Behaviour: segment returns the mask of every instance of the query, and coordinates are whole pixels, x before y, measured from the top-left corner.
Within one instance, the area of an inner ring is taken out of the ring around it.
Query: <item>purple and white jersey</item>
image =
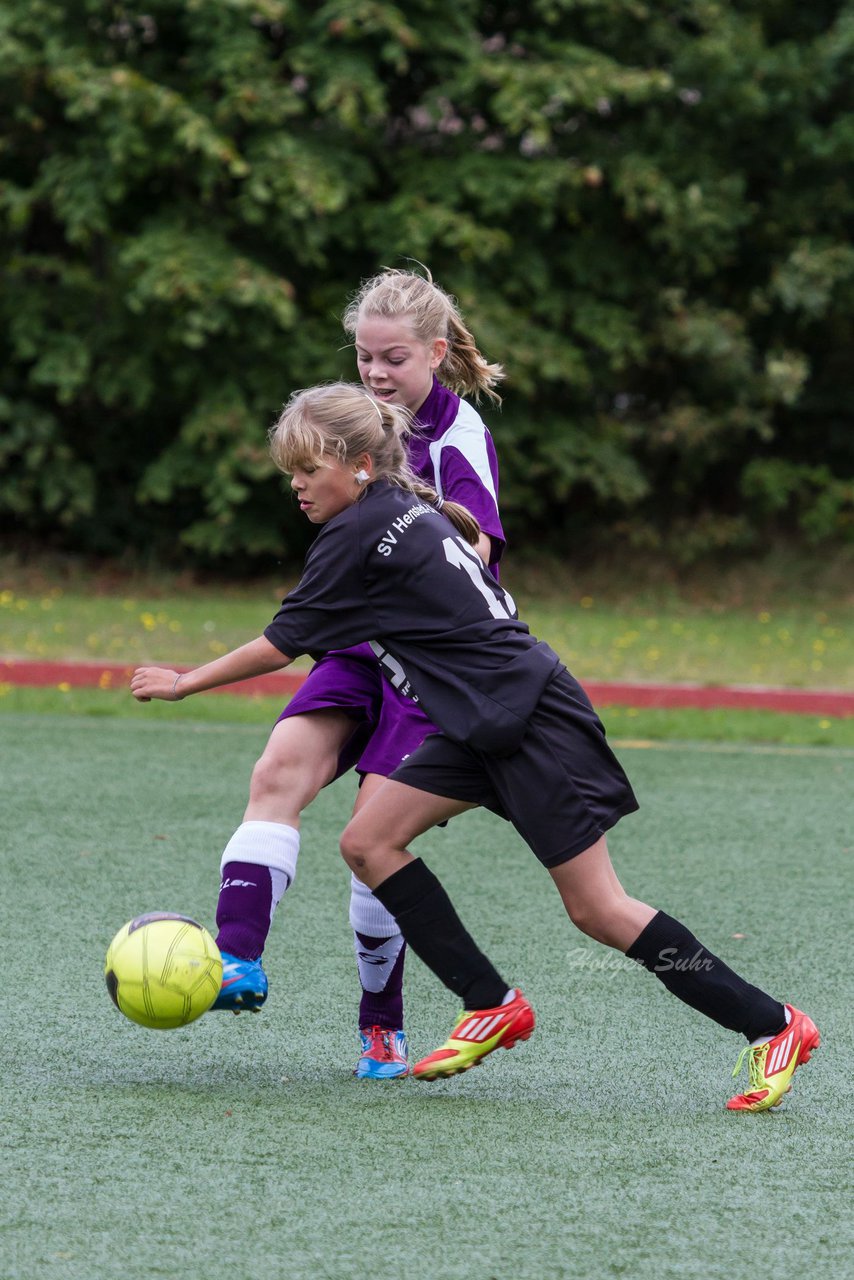
[[[498,464],[493,440],[479,413],[468,403],[443,385],[434,375],[432,390],[416,415],[417,430],[408,442],[408,455],[413,470],[443,498],[458,502],[469,510],[493,543],[489,567],[497,578],[497,565],[505,546],[505,538],[498,511]]]

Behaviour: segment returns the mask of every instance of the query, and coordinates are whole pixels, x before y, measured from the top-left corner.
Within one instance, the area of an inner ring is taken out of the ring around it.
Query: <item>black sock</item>
[[[420,859],[414,859],[373,890],[375,896],[395,918],[408,945],[442,982],[462,1000],[466,1009],[485,1009],[500,1005],[510,987],[478,948],[460,920],[447,894],[436,877]]]
[[[759,989],[749,984],[703,946],[693,934],[678,921],[659,911],[627,951],[627,956],[638,961],[658,978],[669,991],[687,1004],[729,1029],[740,1032],[751,1041],[766,1035],[774,1035],[787,1024],[784,1006]]]

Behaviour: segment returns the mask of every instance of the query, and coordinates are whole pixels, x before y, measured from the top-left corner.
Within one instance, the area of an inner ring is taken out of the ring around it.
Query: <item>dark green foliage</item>
[[[338,321],[348,294],[376,267],[418,258],[458,297],[483,350],[509,369],[504,411],[490,416],[502,457],[505,512],[514,538],[543,537],[557,551],[623,540],[691,558],[715,548],[750,548],[780,530],[820,545],[852,534],[849,354],[854,336],[854,195],[854,5],[700,1],[653,5],[634,0],[531,0],[527,3],[247,0],[153,0],[142,9],[87,0],[8,0],[0,16],[0,221],[4,263],[0,309],[0,528],[77,550],[223,563],[297,556],[307,537],[266,455],[265,432],[292,388],[354,371]]]

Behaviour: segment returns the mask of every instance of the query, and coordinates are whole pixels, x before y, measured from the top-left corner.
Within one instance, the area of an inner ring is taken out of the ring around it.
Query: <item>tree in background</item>
[[[486,352],[510,370],[504,412],[490,415],[503,460],[504,503],[513,533],[565,553],[629,542],[688,559],[718,548],[753,549],[778,528],[816,545],[852,534],[849,358],[854,334],[854,191],[854,6],[850,3],[576,0],[476,3],[471,0],[339,0],[325,5],[284,0],[157,0],[142,7],[82,0],[8,0],[0,17],[0,228],[4,252],[0,389],[0,520],[41,544],[223,564],[298,553],[306,529],[288,510],[266,455],[265,431],[292,388],[355,372],[337,319],[361,276],[416,258],[459,298]]]

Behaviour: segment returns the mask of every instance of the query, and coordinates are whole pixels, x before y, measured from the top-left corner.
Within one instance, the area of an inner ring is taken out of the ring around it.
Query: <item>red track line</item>
[[[582,683],[596,706],[619,705],[650,708],[706,708],[763,709],[783,712],[844,718],[854,715],[854,692],[848,690],[776,688],[742,685],[723,686],[587,680]],[[92,662],[55,662],[8,659],[0,660],[0,683],[45,687],[57,686],[115,688],[127,687],[135,665]],[[218,693],[292,696],[302,683],[306,673],[283,672],[258,677],[213,691]]]
[[[649,708],[754,709],[842,718],[854,716],[854,692],[844,690],[779,688],[744,685],[716,686],[635,682],[586,681],[584,687],[595,705],[624,705]]]
[[[5,659],[0,661],[0,683],[41,687],[55,687],[62,685],[73,687],[97,687],[105,689],[127,688],[134,670],[140,663],[120,664],[93,662],[57,662]],[[235,683],[209,692],[249,695],[273,694],[291,697],[304,681],[304,673],[281,672]],[[178,666],[170,669],[186,672],[192,668]]]

